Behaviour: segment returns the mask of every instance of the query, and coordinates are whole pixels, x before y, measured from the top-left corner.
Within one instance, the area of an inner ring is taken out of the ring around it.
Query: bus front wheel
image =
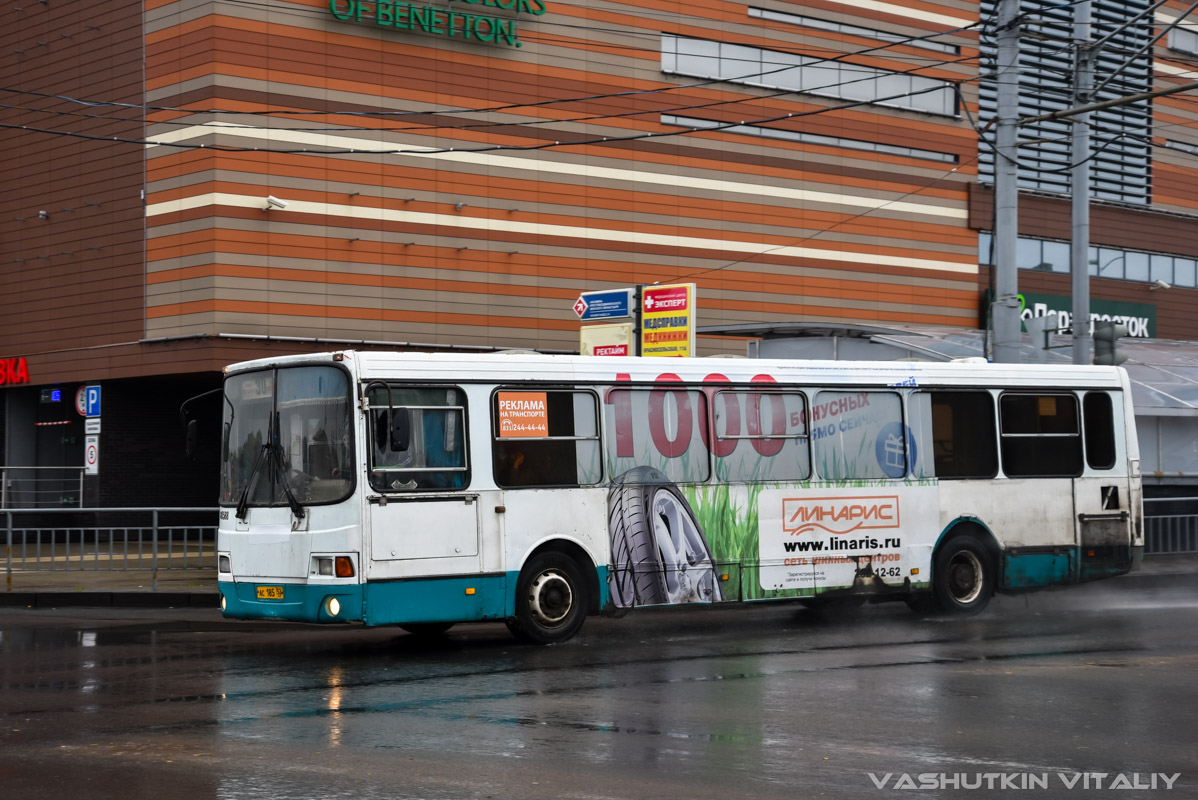
[[[936,555],[934,569],[933,594],[936,604],[941,611],[952,614],[969,616],[979,613],[987,606],[994,589],[994,568],[993,559],[985,546],[975,538],[966,535],[954,538],[945,543]]]
[[[531,559],[520,573],[516,594],[515,617],[506,621],[509,629],[519,640],[536,644],[550,644],[568,640],[578,631],[584,621],[589,603],[585,581],[576,563],[564,554],[547,551]]]

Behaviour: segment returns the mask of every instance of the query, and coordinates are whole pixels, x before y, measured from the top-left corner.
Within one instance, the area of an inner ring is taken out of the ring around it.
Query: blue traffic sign
[[[83,399],[86,417],[96,417],[101,415],[101,387],[97,385],[85,386]]]
[[[633,288],[582,293],[574,305],[574,310],[582,321],[628,317],[632,316],[632,302]]]

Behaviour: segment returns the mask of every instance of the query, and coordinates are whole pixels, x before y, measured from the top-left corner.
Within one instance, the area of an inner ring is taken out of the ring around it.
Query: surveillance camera
[[[1159,289],[1166,290],[1171,288],[1171,285],[1167,282],[1161,279],[1156,279],[1152,284],[1150,288],[1153,289]]]
[[[288,206],[288,202],[275,197],[273,195],[267,197],[265,210],[269,210],[272,208],[284,209]]]

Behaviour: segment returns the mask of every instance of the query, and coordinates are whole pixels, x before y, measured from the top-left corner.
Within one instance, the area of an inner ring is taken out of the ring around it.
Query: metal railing
[[[197,508],[9,509],[0,511],[0,520],[4,525],[6,589],[11,592],[13,573],[48,572],[126,571],[137,570],[152,572],[152,588],[156,591],[159,570],[216,570],[215,546],[217,525],[217,508]]]
[[[52,467],[9,466],[0,468],[0,509],[14,508],[82,508],[85,467]]]
[[[1175,554],[1198,553],[1198,497],[1180,497],[1176,498],[1145,498],[1145,555],[1156,554]]]

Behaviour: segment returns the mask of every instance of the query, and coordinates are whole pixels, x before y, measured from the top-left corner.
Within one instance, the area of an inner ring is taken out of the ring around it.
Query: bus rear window
[[[1110,469],[1115,465],[1116,453],[1113,412],[1110,395],[1102,392],[1090,392],[1085,395],[1083,403],[1086,458],[1091,469]]]
[[[597,398],[592,392],[560,390],[533,391],[500,389],[494,394],[492,403],[493,467],[496,484],[502,487],[520,487],[537,486],[550,487],[592,485],[601,482],[602,473],[597,414]]]

